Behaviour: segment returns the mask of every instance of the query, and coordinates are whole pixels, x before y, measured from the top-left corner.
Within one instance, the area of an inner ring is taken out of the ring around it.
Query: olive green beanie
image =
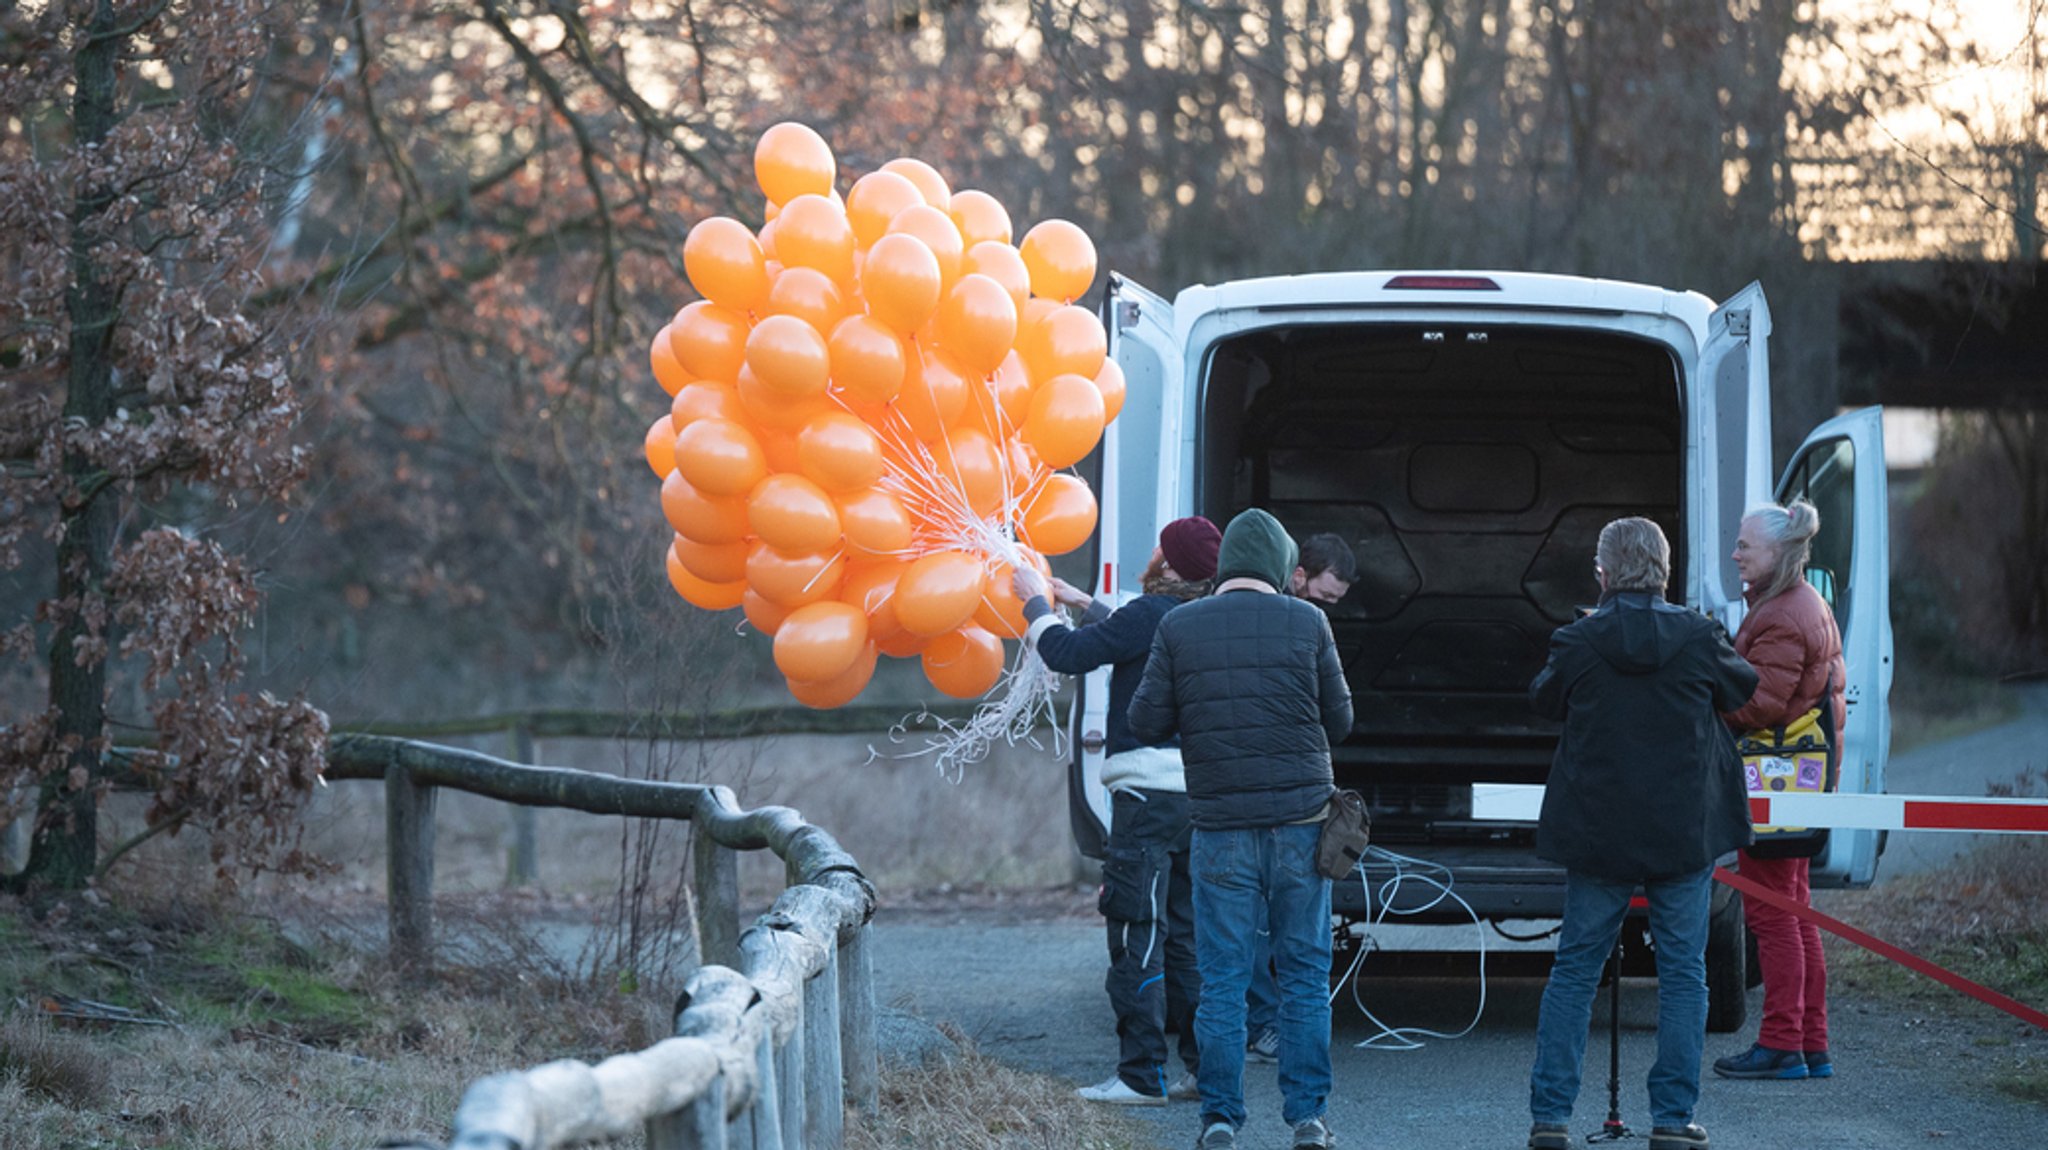
[[[1234,517],[1223,533],[1215,579],[1218,585],[1235,578],[1254,578],[1269,584],[1278,592],[1288,589],[1298,558],[1298,547],[1278,521],[1263,509],[1251,508]]]

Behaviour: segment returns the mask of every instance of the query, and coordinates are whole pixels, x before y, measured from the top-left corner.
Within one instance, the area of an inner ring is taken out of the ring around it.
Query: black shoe
[[[1695,1122],[1681,1127],[1653,1127],[1649,1140],[1649,1150],[1709,1150],[1710,1143],[1706,1130]]]
[[[1807,1077],[1812,1079],[1831,1078],[1834,1074],[1829,1050],[1824,1049],[1804,1051],[1804,1058],[1807,1069]]]
[[[1540,1122],[1532,1124],[1527,1144],[1528,1150],[1576,1150],[1576,1146],[1565,1124]]]
[[[1771,1079],[1790,1080],[1805,1079],[1810,1075],[1804,1054],[1798,1051],[1770,1048],[1759,1043],[1741,1054],[1717,1059],[1713,1066],[1714,1072],[1724,1077],[1739,1079]]]

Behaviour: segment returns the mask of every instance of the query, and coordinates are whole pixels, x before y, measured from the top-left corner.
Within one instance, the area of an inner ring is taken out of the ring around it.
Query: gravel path
[[[1999,1083],[2048,1066],[2048,1036],[1960,998],[1900,1005],[1840,978],[1831,993],[1837,1077],[1810,1082],[1732,1082],[1707,1074],[1699,1115],[1720,1148],[1877,1150],[2024,1145],[2040,1131],[2048,1110],[2001,1090]],[[985,1052],[1009,1064],[1084,1085],[1111,1074],[1117,1051],[1102,981],[1105,945],[1084,893],[1070,892],[1064,900],[992,907],[885,909],[876,925],[878,991],[884,1005],[959,1027]],[[1525,1138],[1527,1077],[1542,979],[1540,956],[1495,954],[1488,965],[1483,1013],[1470,1035],[1402,1052],[1356,1048],[1377,1030],[1344,990],[1336,1008],[1331,1123],[1344,1147],[1513,1148]],[[1390,1024],[1458,1031],[1470,1019],[1481,994],[1473,927],[1383,931],[1389,953],[1368,956],[1362,969],[1364,1002]],[[1893,792],[1982,796],[1985,786],[2048,765],[2048,686],[2028,687],[2022,716],[2011,723],[1892,758],[1889,777]],[[1654,1048],[1655,983],[1625,980],[1621,1000],[1622,1118],[1642,1131],[1648,1124],[1642,1081]],[[1272,1066],[1252,1066],[1246,1079],[1251,1120],[1239,1143],[1253,1150],[1287,1146]],[[1942,865],[1970,846],[1971,835],[1893,835],[1879,874],[1899,875]],[[1606,1113],[1607,996],[1599,997],[1575,1131],[1593,1133]],[[1131,1112],[1166,1146],[1187,1146],[1198,1132],[1194,1103]],[[1752,991],[1751,1026],[1744,1034],[1709,1036],[1707,1059],[1746,1047],[1761,1011],[1761,989]]]

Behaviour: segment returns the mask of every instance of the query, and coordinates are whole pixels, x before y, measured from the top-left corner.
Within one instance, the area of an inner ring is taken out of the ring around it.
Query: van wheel
[[[1738,893],[1711,915],[1705,959],[1708,1000],[1707,1030],[1711,1033],[1728,1033],[1740,1030],[1746,1021],[1747,997],[1748,939],[1743,920],[1741,899]]]

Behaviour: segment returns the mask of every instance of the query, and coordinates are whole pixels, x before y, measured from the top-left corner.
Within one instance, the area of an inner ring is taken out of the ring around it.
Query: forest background
[[[661,570],[669,535],[639,443],[666,403],[646,364],[647,341],[691,295],[680,257],[689,226],[718,213],[761,224],[752,143],[770,123],[801,119],[833,143],[844,181],[907,154],[1007,204],[1018,226],[1063,216],[1095,237],[1101,265],[1160,291],[1251,275],[1359,268],[1492,267],[1616,277],[1726,296],[1758,279],[1771,295],[1778,455],[1839,404],[1844,268],[1962,312],[1985,338],[2003,334],[2042,289],[2048,16],[2039,0],[1870,4],[1776,0],[1285,0],[1251,4],[900,0],[837,4],[447,0],[180,3],[169,0],[51,0],[0,9],[0,625],[0,769],[16,807],[44,815],[25,880],[77,886],[100,864],[96,804],[114,773],[163,766],[147,826],[214,828],[222,872],[308,867],[290,811],[311,785],[329,727],[542,707],[690,713],[783,700],[763,642],[675,599]],[[1947,415],[1930,465],[1896,484],[1894,592],[1901,710],[1951,714],[2001,676],[2048,668],[2048,366],[2031,401]],[[878,679],[877,698],[914,706],[919,681]],[[1930,363],[1957,352],[1894,332]]]

